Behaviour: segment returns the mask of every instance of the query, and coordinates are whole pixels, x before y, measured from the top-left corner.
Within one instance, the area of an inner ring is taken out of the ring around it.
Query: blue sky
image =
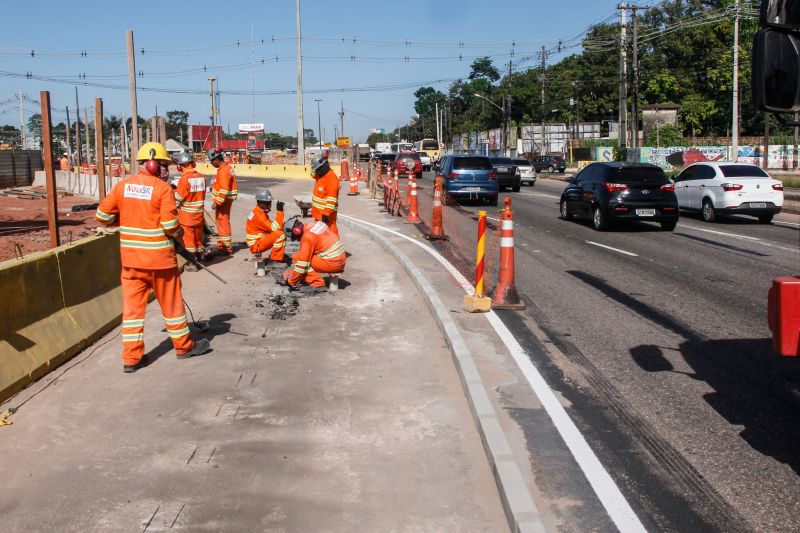
[[[264,122],[268,130],[294,135],[296,131],[296,94],[256,94],[253,117],[252,74],[254,70],[256,92],[295,91],[295,0],[235,2],[206,1],[140,2],[95,1],[65,2],[30,0],[4,3],[5,26],[0,39],[0,124],[18,124],[18,106],[6,102],[20,90],[37,100],[40,90],[50,90],[55,122],[65,120],[64,106],[74,113],[74,88],[80,74],[86,74],[86,81],[125,88],[78,86],[82,106],[92,106],[96,97],[103,97],[106,114],[130,114],[125,36],[126,29],[134,30],[137,68],[145,74],[136,81],[140,88],[177,89],[188,93],[139,92],[139,114],[144,117],[174,109],[189,111],[191,123],[209,123],[208,76],[217,76],[222,94],[221,122],[233,131],[240,122]],[[303,63],[305,127],[317,130],[317,99],[321,99],[321,121],[327,140],[332,139],[342,100],[345,108],[345,131],[357,141],[366,138],[370,128],[394,128],[413,115],[414,90],[423,82],[449,80],[430,84],[443,91],[454,78],[467,77],[474,56],[494,55],[496,64],[507,64],[513,49],[513,63],[523,69],[536,63],[541,45],[553,48],[583,32],[587,26],[615,16],[617,0],[568,0],[560,2],[533,0],[435,2],[416,0],[389,2],[350,0],[343,2],[302,1]],[[316,90],[413,85],[399,90],[312,93]],[[9,77],[9,72],[57,78],[68,83]],[[255,33],[255,69],[251,68],[251,23]],[[26,116],[38,111],[35,104],[25,103]]]

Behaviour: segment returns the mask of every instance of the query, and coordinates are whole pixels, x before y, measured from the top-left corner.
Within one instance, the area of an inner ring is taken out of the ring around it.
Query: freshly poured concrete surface
[[[449,352],[427,308],[399,266],[376,243],[342,229],[344,247],[353,254],[342,278],[351,284],[336,294],[300,297],[298,313],[283,320],[269,318],[276,308],[269,296],[286,293],[267,278],[255,278],[245,249],[211,267],[230,282],[223,286],[203,272],[184,274],[184,295],[197,319],[211,319],[212,352],[202,357],[178,362],[162,330],[159,307],[149,305],[145,335],[151,363],[133,375],[123,375],[118,335],[19,409],[10,427],[0,428],[0,448],[3,454],[3,487],[0,497],[2,531],[155,531],[169,529],[202,531],[501,531],[509,529],[491,472]],[[58,370],[1,408],[16,406],[62,372]],[[234,222],[234,238],[241,238],[248,200],[238,202]],[[291,197],[306,183],[272,187],[273,195]]]

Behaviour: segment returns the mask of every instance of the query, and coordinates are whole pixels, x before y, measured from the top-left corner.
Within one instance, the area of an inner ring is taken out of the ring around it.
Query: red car
[[[406,151],[397,153],[394,162],[394,168],[396,169],[399,176],[406,176],[408,173],[406,166],[406,161],[410,159],[414,161],[414,169],[413,171],[416,177],[421,177],[423,169],[423,165],[419,156],[416,152],[410,151],[411,152]]]

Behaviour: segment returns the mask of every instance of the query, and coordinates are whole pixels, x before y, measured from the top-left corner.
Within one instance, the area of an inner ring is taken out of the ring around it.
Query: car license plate
[[[635,212],[637,216],[641,216],[646,217],[655,216],[655,209],[636,209]]]
[[[464,192],[479,192],[482,190],[481,187],[465,187],[461,189],[463,193]]]
[[[508,172],[508,168],[506,167],[498,167],[496,168],[497,172],[504,172],[502,173]]]
[[[763,202],[751,202],[750,205],[751,208],[766,208],[767,206],[767,204]]]

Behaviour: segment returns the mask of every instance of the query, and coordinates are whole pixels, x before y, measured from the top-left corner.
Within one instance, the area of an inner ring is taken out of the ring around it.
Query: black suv
[[[394,168],[394,162],[396,155],[394,152],[383,152],[378,155],[378,160],[381,166],[382,173],[385,175],[388,171]]]
[[[618,220],[653,221],[660,222],[662,229],[672,231],[676,226],[679,216],[677,199],[674,190],[674,185],[667,177],[660,167],[648,164],[611,162],[607,163],[593,163],[587,166],[572,179],[562,193],[560,201],[560,214],[562,219],[571,220],[574,216],[591,218],[594,228],[599,231],[607,229],[610,223]]]
[[[496,173],[499,189],[502,190],[509,188],[516,192],[520,192],[521,178],[517,171],[517,167],[511,158],[505,157],[490,157],[489,159]]]
[[[532,161],[532,165],[537,172],[547,171],[552,173],[557,172],[564,173],[566,167],[565,160],[559,156],[547,155],[545,156],[541,156],[535,157]]]

